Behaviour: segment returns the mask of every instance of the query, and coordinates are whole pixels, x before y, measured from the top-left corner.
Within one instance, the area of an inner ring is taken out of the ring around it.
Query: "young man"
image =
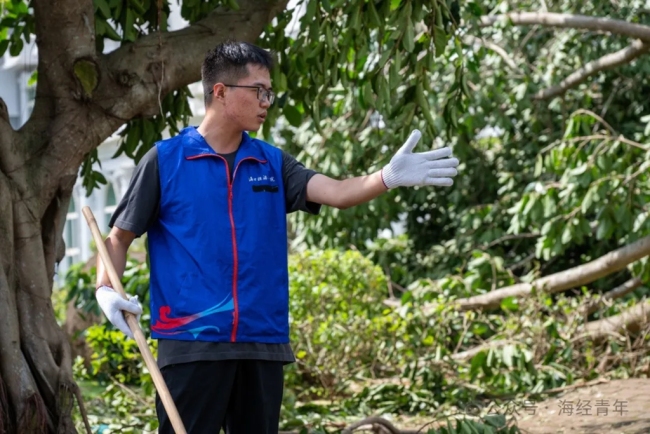
[[[259,130],[274,99],[270,78],[272,58],[265,50],[241,41],[221,44],[207,54],[202,67],[206,114],[200,126],[184,128],[178,136],[158,142],[138,164],[129,187],[110,221],[111,231],[105,242],[112,261],[120,277],[124,270],[127,251],[134,238],[148,232],[150,262],[151,336],[159,340],[158,363],[188,433],[218,433],[222,425],[228,434],[277,433],[283,389],[283,365],[295,361],[289,341],[286,213],[300,211],[318,214],[321,204],[343,209],[372,200],[390,188],[402,186],[452,185],[458,163],[448,148],[422,153],[411,153],[420,136],[417,130],[380,172],[339,181],[307,169],[283,151],[260,140],[253,139],[245,132]],[[105,315],[115,326],[131,337],[122,312],[142,313],[137,300],[124,300],[112,289],[102,262],[98,260],[97,299]],[[159,398],[157,408],[161,434],[173,432]]]

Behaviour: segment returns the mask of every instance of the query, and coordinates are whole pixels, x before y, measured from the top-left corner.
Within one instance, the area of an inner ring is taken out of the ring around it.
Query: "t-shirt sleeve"
[[[138,237],[145,233],[158,216],[160,203],[160,187],[157,148],[154,146],[145,154],[136,167],[127,190],[117,206],[109,222],[109,228],[115,226],[121,229],[131,231]]]
[[[283,175],[283,181],[285,189],[285,196],[286,210],[287,214],[298,211],[303,211],[312,214],[318,214],[322,204],[307,201],[307,185],[309,181],[317,172],[313,170],[305,168],[303,164],[299,162],[292,156],[283,150],[283,165],[282,169]]]

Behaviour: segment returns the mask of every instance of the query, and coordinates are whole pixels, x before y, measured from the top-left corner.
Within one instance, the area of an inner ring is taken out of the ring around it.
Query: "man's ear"
[[[213,94],[216,99],[222,99],[225,97],[225,93],[226,87],[221,83],[216,83],[213,87]]]

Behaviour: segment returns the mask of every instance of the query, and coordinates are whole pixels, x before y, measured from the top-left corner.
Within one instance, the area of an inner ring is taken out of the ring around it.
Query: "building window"
[[[79,239],[80,235],[80,214],[76,209],[74,198],[71,198],[64,229],[64,238],[66,249],[65,253],[64,264],[61,268],[66,270],[73,264],[81,260],[80,256],[81,252]]]

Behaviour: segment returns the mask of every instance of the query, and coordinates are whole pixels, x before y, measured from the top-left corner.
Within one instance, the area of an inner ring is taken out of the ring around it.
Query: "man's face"
[[[229,122],[231,122],[243,131],[257,131],[263,123],[266,117],[270,104],[267,98],[263,96],[261,102],[258,98],[258,89],[245,87],[228,87],[225,88],[225,99],[224,104],[225,116]],[[225,83],[232,85],[261,87],[265,90],[271,90],[271,83],[269,71],[263,67],[248,64],[247,68],[248,70],[248,76],[239,80],[237,83]]]

